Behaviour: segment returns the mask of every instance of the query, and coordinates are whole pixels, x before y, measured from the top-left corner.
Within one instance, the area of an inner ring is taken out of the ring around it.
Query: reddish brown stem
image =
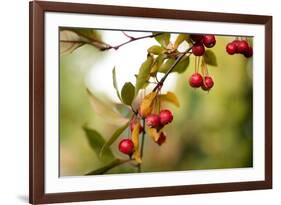
[[[117,50],[121,47],[132,42],[143,39],[148,38],[152,38],[162,34],[164,33],[156,33],[158,34],[154,34],[138,37],[130,37],[130,40],[127,41],[115,46],[110,46],[101,50],[104,50],[102,51],[106,50],[113,49]]]

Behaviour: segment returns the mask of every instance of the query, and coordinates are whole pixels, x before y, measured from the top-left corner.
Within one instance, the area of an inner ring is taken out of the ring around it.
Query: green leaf
[[[184,34],[182,33],[178,35],[174,44],[174,47],[177,48],[178,48],[179,45],[184,41],[186,41],[190,39],[190,35],[188,34]]]
[[[135,95],[135,88],[133,84],[129,82],[128,82],[126,83],[125,83],[121,91],[121,95],[123,103],[127,105],[131,105]]]
[[[105,141],[102,135],[95,130],[87,128],[88,127],[83,127],[84,130],[86,134],[89,144],[93,150],[97,155],[100,159],[102,161],[106,162],[114,159],[115,158],[112,152],[109,147],[103,149],[103,155],[101,156],[98,154],[102,151],[101,150],[105,143]]]
[[[129,124],[129,122],[127,123],[121,127],[116,130],[106,143],[105,142],[101,149],[100,154],[100,156],[102,156],[105,150],[109,149],[109,148],[118,138],[121,134],[125,131]]]
[[[164,61],[167,57],[167,55],[165,54],[161,54],[156,58],[155,63],[158,64],[160,66]]]
[[[153,45],[155,46],[151,46],[150,49],[149,47],[147,51],[150,53],[155,54],[153,55],[158,55],[164,52],[166,50],[162,47],[157,45]]]
[[[170,58],[168,59],[162,64],[158,70],[158,71],[162,73],[166,73],[173,64],[174,64],[175,60],[175,59]]]
[[[84,175],[97,175],[106,173],[108,171],[113,168],[123,164],[129,161],[130,160],[126,160],[116,159],[112,161],[106,165],[98,169],[92,171]]]
[[[116,91],[116,93],[120,101],[122,101],[120,95],[117,84],[116,75],[116,71],[115,66],[112,71],[113,85]]]
[[[217,59],[215,53],[211,50],[206,50],[204,54],[203,58],[206,64],[213,66],[217,66],[218,65],[217,63]]]
[[[99,115],[110,123],[116,125],[121,125],[125,124],[128,120],[128,119],[122,116],[116,109],[113,103],[111,102],[106,102],[101,100],[94,95],[88,90],[87,91],[90,97],[90,103],[95,114]]]
[[[150,77],[150,72],[153,62],[153,58],[152,56],[148,56],[146,60],[141,66],[139,70],[139,72],[137,76],[136,82],[136,86],[135,93],[137,94],[140,89],[142,89],[149,79]]]
[[[174,70],[174,72],[182,73],[186,71],[186,70],[189,65],[190,60],[189,62],[189,56],[185,56],[176,66]]]
[[[183,57],[180,61],[175,67],[172,72],[182,73],[186,70],[188,66],[190,61],[189,60],[189,56],[184,56],[186,57]],[[171,67],[175,62],[176,60],[172,58],[170,58],[166,60],[165,63],[163,63],[160,67],[158,71],[162,73],[166,73]]]
[[[162,64],[166,58],[167,57],[166,54],[161,54],[157,56],[154,62],[150,72],[151,76],[155,76],[159,69]]]
[[[158,34],[155,38],[160,44],[161,46],[166,47],[167,47],[170,42],[170,33],[164,33],[159,35]],[[156,34],[158,33],[154,33],[152,34]]]

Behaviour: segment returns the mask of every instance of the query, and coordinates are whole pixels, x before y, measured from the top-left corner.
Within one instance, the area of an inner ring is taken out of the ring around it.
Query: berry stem
[[[194,68],[194,72],[196,73],[196,58],[195,56],[194,63],[195,61],[194,66],[195,64]]]

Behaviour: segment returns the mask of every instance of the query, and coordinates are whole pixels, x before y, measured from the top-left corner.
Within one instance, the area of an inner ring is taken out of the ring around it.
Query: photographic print
[[[203,11],[193,11],[56,2],[34,1],[29,3],[30,25],[30,58],[29,87],[30,91],[29,122],[30,137],[29,142],[29,201],[34,204],[147,197],[264,189],[272,189],[272,16],[223,13]]]
[[[237,36],[197,33],[172,33],[157,31],[110,30],[90,28],[60,27],[59,32],[59,141],[59,169],[60,176],[77,176],[179,171],[198,170],[240,168],[253,167],[253,59],[255,51],[253,50],[254,38],[250,36]]]

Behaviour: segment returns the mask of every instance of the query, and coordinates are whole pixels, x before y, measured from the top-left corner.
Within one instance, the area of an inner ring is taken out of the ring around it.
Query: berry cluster
[[[195,56],[202,56],[205,52],[205,47],[210,48],[211,48],[216,45],[216,40],[214,35],[201,35],[195,34],[197,35],[191,35],[190,37],[194,44],[193,43],[192,52]]]
[[[156,128],[158,130],[162,128],[166,125],[173,121],[173,114],[167,109],[165,109],[160,111],[159,115],[155,114],[151,114],[146,117],[146,125],[151,128]]]
[[[248,58],[252,57],[253,53],[253,49],[246,40],[239,40],[237,39],[231,42],[226,45],[226,51],[229,55],[238,54],[242,54],[247,58]]]
[[[154,128],[158,131],[159,131],[166,125],[172,122],[173,120],[173,115],[171,111],[167,109],[166,109],[159,111],[159,114],[152,114],[148,115],[145,119],[146,125],[150,128]],[[167,137],[165,133],[161,131],[160,134],[160,135],[156,142],[158,145],[162,145],[166,140],[166,136]]]
[[[196,88],[197,88],[201,87],[203,90],[208,91],[214,86],[214,82],[211,76],[205,76],[204,79],[200,73],[194,73],[189,79],[189,83],[191,87]]]
[[[152,114],[148,115],[145,119],[145,123],[147,127],[151,128],[155,128],[158,131],[160,131],[160,133],[159,137],[156,142],[158,145],[162,145],[166,140],[167,137],[165,133],[161,131],[160,130],[166,125],[172,122],[173,120],[173,115],[171,111],[167,109],[166,109],[159,111],[159,114]],[[122,139],[119,143],[119,151],[127,155],[131,156],[134,152],[134,145],[133,141],[129,138],[125,138],[127,139]],[[130,122],[130,129],[132,133],[137,122],[134,118]],[[140,125],[139,132],[140,133],[144,132],[144,128]]]
[[[199,88],[200,86],[203,90],[208,91],[214,86],[214,82],[211,76],[208,75],[207,67],[203,59],[202,62],[202,71],[203,77],[198,71],[199,63],[201,56],[203,56],[205,52],[205,47],[210,48],[214,47],[216,43],[216,39],[214,35],[201,35],[197,34],[195,35],[190,35],[190,37],[193,43],[192,52],[195,56],[195,72],[189,79],[189,85],[194,88]]]

